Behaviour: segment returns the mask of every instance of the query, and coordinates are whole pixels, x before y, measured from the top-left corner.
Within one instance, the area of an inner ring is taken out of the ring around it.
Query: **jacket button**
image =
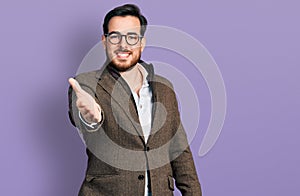
[[[146,149],[146,151],[149,151],[150,149],[151,148],[147,146]]]
[[[139,180],[143,180],[144,179],[144,175],[139,175],[138,178]]]

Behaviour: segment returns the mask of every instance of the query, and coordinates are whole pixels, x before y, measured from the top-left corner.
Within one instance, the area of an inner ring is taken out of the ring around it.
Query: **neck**
[[[142,85],[143,79],[142,75],[138,67],[140,65],[136,64],[133,68],[124,72],[120,72],[120,74],[128,84],[131,90],[137,93],[137,95]]]

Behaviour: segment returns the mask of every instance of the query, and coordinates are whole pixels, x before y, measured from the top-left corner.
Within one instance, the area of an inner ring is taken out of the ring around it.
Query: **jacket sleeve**
[[[180,191],[182,195],[187,196],[193,195],[194,196],[200,196],[202,195],[201,191],[201,187],[198,178],[192,155],[184,129],[180,120],[180,117],[178,109],[178,104],[176,99],[175,92],[170,100],[171,100],[176,108],[173,114],[174,116],[174,125],[173,129],[177,130],[172,140],[170,148],[170,152],[171,164],[173,172],[173,176],[175,180],[175,185]]]
[[[185,142],[183,138],[179,138],[179,136],[178,135],[178,140],[174,141],[174,145],[178,145],[172,149],[176,151],[173,151],[173,158],[175,159],[171,161],[171,164],[175,181],[176,186],[184,196],[193,195],[201,196],[201,189],[200,185],[194,164],[194,161],[189,146],[186,146],[189,144],[184,144]]]
[[[71,86],[69,86],[68,93],[69,108],[68,115],[69,113],[69,118],[73,126],[77,127],[80,133],[83,134],[87,132],[93,132],[98,131],[101,126],[103,121],[104,121],[104,116],[103,112],[101,113],[102,117],[102,119],[100,123],[93,128],[85,124],[80,117],[79,111],[76,105],[77,98],[76,95]],[[76,77],[76,79],[79,83],[80,84],[82,89],[89,93],[91,96],[95,98],[96,102],[97,102],[96,94],[94,88],[93,88],[82,79],[80,79],[84,77],[82,76],[78,76],[80,77]]]

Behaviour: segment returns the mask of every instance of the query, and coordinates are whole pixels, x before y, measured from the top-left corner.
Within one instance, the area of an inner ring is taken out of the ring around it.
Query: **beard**
[[[117,50],[113,53],[124,52],[125,52],[129,53],[132,58],[133,59],[118,59],[111,54],[110,55],[107,49],[106,50],[106,56],[108,60],[108,63],[113,67],[119,72],[125,72],[131,69],[139,62],[141,57],[141,53],[139,50],[138,54],[137,51],[133,52],[126,49],[123,49],[121,48]],[[134,55],[134,53],[137,53],[137,54]]]

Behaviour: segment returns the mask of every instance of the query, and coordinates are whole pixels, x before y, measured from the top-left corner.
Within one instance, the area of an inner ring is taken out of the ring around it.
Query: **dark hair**
[[[136,5],[132,4],[126,4],[115,8],[107,13],[104,19],[103,28],[104,35],[108,33],[108,25],[111,18],[115,16],[134,16],[138,18],[140,22],[141,28],[141,35],[144,36],[146,29],[147,25],[147,21],[145,17],[140,13],[140,10]]]

